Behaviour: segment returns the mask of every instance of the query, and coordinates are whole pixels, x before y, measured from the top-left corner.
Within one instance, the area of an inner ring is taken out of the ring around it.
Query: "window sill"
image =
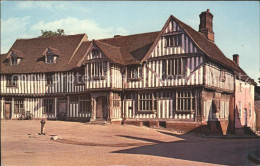
[[[75,87],[76,86],[84,85],[84,82],[80,83],[75,83]]]
[[[129,81],[141,81],[143,79],[141,78],[128,78]]]
[[[182,45],[178,45],[174,46],[166,46],[163,48],[173,48],[182,47]]]
[[[137,113],[142,114],[153,114],[157,112],[155,110],[151,111],[153,110],[148,111],[150,110],[144,111],[139,111],[141,110],[137,111]]]
[[[12,85],[6,85],[7,88],[18,88],[18,86]]]
[[[168,80],[166,79],[170,80],[172,79],[176,79],[179,78],[177,79],[181,78],[179,77],[184,78],[186,74],[177,74],[175,75],[171,75],[163,76],[163,80]]]
[[[195,112],[193,111],[185,110],[183,111],[179,110],[174,112],[177,114],[193,114]]]
[[[96,76],[91,78],[93,80],[105,80],[106,77],[104,76]]]

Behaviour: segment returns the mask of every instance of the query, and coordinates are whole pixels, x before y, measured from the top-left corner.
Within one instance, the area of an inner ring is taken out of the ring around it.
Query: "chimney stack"
[[[206,10],[208,11],[203,12],[199,15],[200,19],[199,32],[203,33],[206,37],[209,40],[213,42],[214,42],[214,38],[213,25],[213,15],[211,14],[209,9]]]
[[[234,54],[233,56],[233,60],[239,67],[239,55],[238,54]]]

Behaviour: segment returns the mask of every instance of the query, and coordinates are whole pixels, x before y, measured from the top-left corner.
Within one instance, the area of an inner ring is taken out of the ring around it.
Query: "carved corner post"
[[[96,97],[94,97],[91,93],[91,116],[90,121],[95,121],[96,117]]]
[[[108,95],[108,103],[107,101],[108,105],[108,121],[110,121],[111,122],[113,118],[113,111],[112,106],[113,98],[113,94],[111,90]]]
[[[69,103],[69,96],[67,96],[67,117],[71,116],[69,114],[70,110]]]

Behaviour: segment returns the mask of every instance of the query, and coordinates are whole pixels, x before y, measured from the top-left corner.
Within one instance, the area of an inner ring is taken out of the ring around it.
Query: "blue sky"
[[[207,9],[211,11],[214,16],[213,23],[213,29],[215,33],[215,42],[226,56],[232,59],[233,54],[240,54],[240,65],[246,72],[250,76],[256,80],[260,75],[260,62],[259,58],[260,54],[259,43],[259,12],[260,2],[201,2],[188,1],[180,2],[181,1],[173,2],[169,1],[159,2],[152,1],[148,2],[137,1],[129,2],[124,1],[120,2],[114,1],[110,2],[106,1],[102,2],[78,1],[74,2],[66,1],[31,1],[27,2],[23,1],[12,2],[8,1],[1,1],[1,53],[6,53],[17,38],[28,38],[40,36],[40,30],[55,30],[59,28],[64,29],[66,34],[73,34],[86,33],[90,39],[95,39],[112,37],[116,34],[124,35],[148,32],[161,30],[165,22],[171,14],[178,18],[198,31],[199,21],[199,14]]]

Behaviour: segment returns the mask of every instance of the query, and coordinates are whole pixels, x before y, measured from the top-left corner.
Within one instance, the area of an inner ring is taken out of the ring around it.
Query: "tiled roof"
[[[241,78],[242,80],[246,80],[256,84],[253,79],[250,78],[235,62],[226,57],[223,53],[217,46],[216,44],[210,41],[201,33],[196,31],[192,28],[184,23],[173,16],[171,16],[183,29],[195,43],[200,49],[200,50],[204,52],[206,56],[207,56],[212,60],[221,64],[227,67],[229,67],[233,69],[236,76]]]
[[[126,36],[120,36],[112,38],[99,40],[95,41],[97,45],[108,57],[110,59],[116,63],[122,64],[123,65],[140,64],[140,62],[146,54],[152,45],[156,38],[160,32],[158,31],[156,32],[145,33]]]
[[[81,43],[85,39],[86,41],[86,34],[79,34],[77,35],[73,35],[54,37],[43,38],[21,39],[17,39],[13,45],[10,50],[15,50],[19,51],[23,53],[24,57],[19,65],[15,66],[10,66],[4,62],[8,54],[1,55],[1,73],[28,73],[51,72],[56,72],[69,70],[76,66],[67,65],[69,61]],[[60,56],[55,63],[51,64],[46,64],[44,61],[43,51],[48,47],[55,48],[56,54],[58,49]]]
[[[198,32],[173,16],[170,16],[163,28],[162,31],[138,34],[126,36],[119,36],[112,38],[90,41],[86,41],[88,37],[84,34],[57,37],[25,39],[18,39],[11,48],[10,50],[16,50],[19,55],[25,56],[20,65],[14,66],[9,66],[3,63],[6,58],[7,54],[1,55],[1,73],[20,73],[43,72],[48,72],[67,71],[81,66],[87,53],[92,45],[96,45],[105,55],[110,60],[115,63],[122,65],[126,65],[139,64],[146,60],[150,55],[150,53],[168,23],[171,19],[175,20],[193,41],[202,52],[204,52],[207,57],[214,61],[232,69],[236,75],[243,75],[242,79],[246,80],[248,76],[246,74],[238,65],[231,60],[227,58],[217,46],[216,44],[208,40],[202,33]],[[55,64],[45,64],[43,58],[42,51],[47,48],[49,48],[56,54],[62,55],[60,56]]]

